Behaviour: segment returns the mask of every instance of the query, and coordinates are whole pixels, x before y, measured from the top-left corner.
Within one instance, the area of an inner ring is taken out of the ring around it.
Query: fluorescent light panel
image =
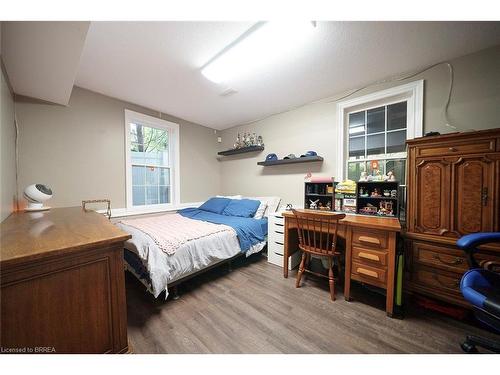
[[[210,80],[216,83],[224,83],[229,82],[237,78],[242,78],[256,72],[264,67],[268,67],[281,61],[285,61],[288,63],[294,63],[285,59],[293,51],[301,47],[311,34],[314,29],[314,24],[308,21],[296,22],[285,22],[274,21],[262,23],[263,24],[237,43],[219,55],[202,68],[202,74]]]

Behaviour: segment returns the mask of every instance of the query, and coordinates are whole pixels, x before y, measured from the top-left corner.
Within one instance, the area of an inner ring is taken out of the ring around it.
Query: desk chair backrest
[[[292,210],[297,223],[299,243],[299,248],[306,252],[321,256],[331,256],[335,254],[337,242],[337,233],[339,221],[345,217],[345,214],[340,214],[331,212],[313,211],[312,212]]]

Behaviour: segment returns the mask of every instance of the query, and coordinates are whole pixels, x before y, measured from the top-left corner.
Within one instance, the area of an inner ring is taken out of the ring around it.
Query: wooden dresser
[[[0,278],[0,302],[1,318],[0,345],[3,353],[35,353],[39,352],[72,353],[122,353],[128,351],[126,309],[123,262],[123,244],[130,236],[113,225],[103,216],[94,212],[85,212],[79,207],[53,209],[41,212],[22,212],[14,213],[1,223]]]
[[[463,251],[456,248],[456,239],[468,233],[500,231],[500,129],[493,130],[424,137],[408,141],[408,173],[407,184],[408,188],[407,211],[407,262],[408,266],[407,285],[410,290],[456,304],[468,306],[458,289],[461,277],[468,267]],[[477,260],[495,259],[500,261],[500,246],[485,246],[478,255]]]

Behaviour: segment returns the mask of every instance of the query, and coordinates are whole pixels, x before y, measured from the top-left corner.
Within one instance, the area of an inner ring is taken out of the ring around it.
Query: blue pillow
[[[218,214],[221,214],[229,203],[230,203],[231,199],[227,198],[223,198],[213,197],[215,198],[211,198],[200,206],[199,209],[202,210]]]
[[[257,200],[245,199],[235,199],[230,201],[228,205],[225,208],[222,213],[223,215],[249,218],[254,216],[261,202]]]

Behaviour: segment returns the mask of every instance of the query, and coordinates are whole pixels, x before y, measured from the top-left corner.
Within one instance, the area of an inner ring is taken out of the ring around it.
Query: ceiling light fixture
[[[250,73],[255,72],[263,67],[268,66],[285,59],[292,51],[300,48],[308,38],[316,26],[315,22],[301,21],[303,22],[287,22],[273,21],[271,22],[260,22],[254,25],[237,39],[225,48],[201,68],[201,73],[208,79],[216,83],[225,83],[235,79],[236,77],[240,78],[246,76]]]

